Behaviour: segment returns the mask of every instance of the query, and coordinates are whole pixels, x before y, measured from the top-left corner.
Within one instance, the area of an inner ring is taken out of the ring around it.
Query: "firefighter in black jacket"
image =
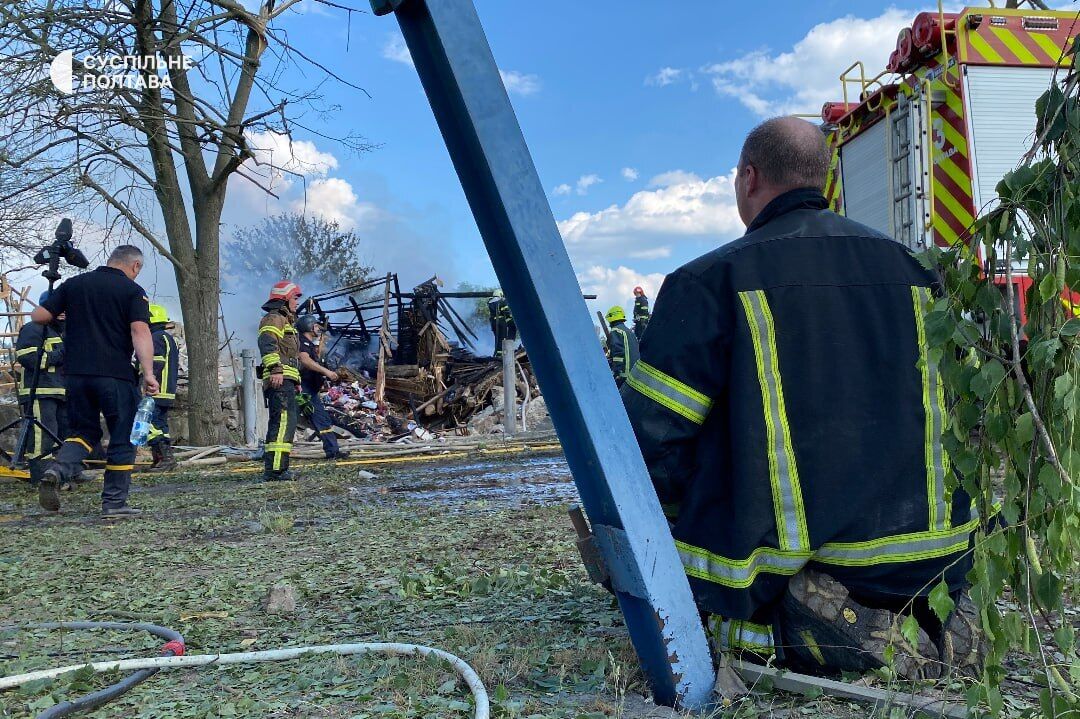
[[[152,471],[167,471],[177,468],[177,463],[172,452],[171,437],[169,433],[168,414],[175,401],[177,380],[179,367],[179,359],[176,341],[166,328],[170,320],[165,307],[155,304],[149,304],[150,323],[154,352],[154,373],[160,385],[159,393],[153,395],[155,407],[148,439],[153,458]]]
[[[638,286],[633,289],[634,296],[633,317],[633,331],[636,337],[640,340],[643,336],[646,328],[651,316],[650,312],[649,301],[642,287]]]
[[[17,366],[18,395],[21,408],[25,414],[27,410],[62,442],[67,433],[66,393],[63,381],[63,368],[65,353],[62,336],[64,316],[62,314],[47,325],[30,322],[25,323],[19,332],[15,345]],[[26,456],[32,458],[29,462],[30,484],[35,487],[39,484],[48,462],[45,457],[52,452],[56,445],[51,437],[36,425],[30,435],[30,442],[26,449]],[[29,398],[36,373],[39,377],[32,405]],[[44,302],[49,295],[45,291],[38,302]],[[43,346],[44,353],[39,352]]]
[[[517,329],[508,304],[501,289],[496,289],[488,303],[489,317],[490,326],[495,338],[495,357],[502,357],[503,339],[517,340]]]
[[[262,361],[263,389],[269,411],[268,427],[264,450],[264,481],[294,480],[300,478],[289,471],[289,461],[298,413],[297,395],[300,382],[299,348],[298,333],[295,326],[297,301],[302,295],[299,285],[289,281],[280,281],[273,286],[268,301],[261,306],[265,314],[259,325],[258,345]]]
[[[350,452],[341,450],[333,426],[333,422],[320,396],[324,382],[328,379],[336,383],[339,379],[338,373],[321,364],[319,338],[322,329],[314,315],[304,315],[297,320],[296,327],[299,333],[299,354],[301,389],[310,405],[310,422],[318,433],[327,459],[347,459]]]
[[[606,352],[610,367],[615,378],[617,386],[622,387],[639,355],[638,338],[627,328],[625,323],[626,317],[623,308],[615,305],[606,312],[605,318],[610,326],[610,334],[607,344]]]
[[[735,184],[739,213],[748,225],[746,235],[677,269],[664,281],[639,359],[621,393],[662,505],[673,519],[673,534],[700,609],[709,614],[710,633],[719,649],[744,648],[781,654],[780,659],[805,671],[864,670],[885,664],[893,650],[896,673],[908,677],[934,677],[949,665],[974,673],[982,657],[972,604],[963,594],[972,534],[978,524],[968,496],[949,478],[950,466],[941,439],[947,418],[937,364],[928,361],[925,313],[936,281],[904,247],[881,233],[829,211],[821,191],[830,158],[821,132],[811,124],[789,116],[768,121],[749,133],[740,156]],[[919,613],[927,593],[944,578],[958,605],[942,630]],[[900,637],[897,613],[914,601],[923,630],[915,647]]]

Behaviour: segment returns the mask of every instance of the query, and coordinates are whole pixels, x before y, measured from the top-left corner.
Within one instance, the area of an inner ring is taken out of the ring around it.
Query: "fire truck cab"
[[[843,101],[826,103],[821,114],[833,156],[825,193],[833,209],[886,234],[915,251],[970,241],[968,230],[976,218],[997,203],[996,186],[1004,175],[1017,166],[1035,138],[1035,102],[1053,82],[1063,80],[1072,59],[1068,54],[1080,27],[1076,12],[1018,10],[992,7],[969,7],[958,13],[938,11],[918,14],[910,27],[902,28],[886,69],[874,77],[857,61],[841,75]]]

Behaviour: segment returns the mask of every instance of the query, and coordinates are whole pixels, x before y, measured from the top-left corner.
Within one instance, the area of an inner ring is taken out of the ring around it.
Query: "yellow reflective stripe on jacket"
[[[761,389],[766,433],[766,445],[774,507],[781,549],[788,551],[807,551],[810,545],[800,482],[787,416],[777,350],[774,322],[764,291],[758,290],[738,293],[748,321],[756,361],[759,384]]]
[[[299,382],[300,378],[300,374],[298,369],[294,367],[287,365],[282,365],[282,373],[286,379],[293,379]]]
[[[859,542],[841,543],[827,543],[814,553],[813,562],[843,566],[869,566],[887,563],[902,563],[942,557],[966,550],[969,544],[971,534],[977,527],[980,521],[977,517],[964,524],[951,529],[912,533]]]
[[[51,337],[45,339],[44,345],[46,350],[50,350],[54,349],[56,345],[60,344],[64,341],[62,337]]]
[[[65,395],[66,391],[64,387],[43,387],[39,386],[36,391],[36,396],[50,396]],[[18,391],[18,396],[30,396],[30,387],[20,387]]]
[[[759,547],[745,560],[733,560],[680,541],[676,541],[676,547],[686,572],[689,576],[734,588],[746,588],[751,585],[759,573],[764,572],[781,575],[794,575],[806,565],[811,556],[811,552],[793,551],[785,551],[769,547]]]
[[[273,335],[278,338],[283,338],[286,330],[269,324],[259,327],[259,334],[268,333]]]
[[[904,534],[857,542],[829,542],[813,552],[790,552],[768,547],[757,548],[746,560],[734,560],[677,540],[676,547],[688,576],[741,590],[749,587],[761,572],[788,576],[793,575],[809,562],[827,565],[857,567],[893,563],[904,563],[944,557],[964,551],[968,548],[971,533],[978,527],[979,521],[977,517],[962,525],[945,531],[929,531]]]
[[[32,347],[28,347],[17,351],[16,354],[17,357],[21,357],[28,354],[37,353],[38,349],[37,345]]]
[[[170,375],[169,370],[171,351],[170,337],[164,336],[165,355],[161,356],[154,356],[154,362],[162,362],[161,376],[159,382],[159,392],[152,396],[156,399],[175,399],[175,393],[170,393],[166,391],[169,384]]]
[[[631,369],[627,379],[628,384],[638,392],[676,413],[698,424],[703,424],[713,404],[712,399],[639,359]]]
[[[927,493],[929,509],[929,530],[945,530],[951,523],[944,478],[949,470],[949,460],[942,443],[945,409],[944,388],[939,376],[939,369],[936,363],[929,361],[925,325],[926,308],[931,299],[930,288],[911,286],[919,355],[918,366],[921,374],[923,404],[925,416],[925,461],[927,473]]]
[[[262,355],[262,364],[268,368],[281,363],[280,354],[275,352]]]

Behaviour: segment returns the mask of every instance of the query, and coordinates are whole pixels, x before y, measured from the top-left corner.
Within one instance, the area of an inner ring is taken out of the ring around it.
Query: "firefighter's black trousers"
[[[264,392],[269,412],[269,417],[264,456],[264,475],[277,474],[288,469],[293,438],[297,422],[298,407],[297,402],[297,384],[287,378],[278,389],[266,385]]]
[[[327,458],[332,458],[337,456],[340,450],[337,436],[334,431],[332,418],[319,396],[319,391],[304,387],[303,391],[310,401],[311,411],[310,422],[318,433]]]
[[[102,438],[100,417],[104,416],[109,435],[102,498],[102,509],[120,508],[126,505],[136,450],[129,440],[140,393],[135,382],[109,377],[78,375],[68,375],[65,379],[70,430],[68,436],[56,454],[56,464],[65,479],[72,480],[80,473],[83,461]]]
[[[155,407],[151,420],[151,428],[148,435],[148,445],[152,447],[162,444],[171,442],[168,420],[168,415],[170,407],[155,403]]]
[[[24,414],[29,412],[62,442],[67,435],[68,427],[66,403],[64,399],[53,396],[40,396],[35,398],[33,405],[26,401],[20,402],[20,407]],[[30,433],[25,456],[29,458],[30,479],[33,484],[39,482],[44,471],[50,460],[48,456],[57,445],[49,434],[35,424]]]

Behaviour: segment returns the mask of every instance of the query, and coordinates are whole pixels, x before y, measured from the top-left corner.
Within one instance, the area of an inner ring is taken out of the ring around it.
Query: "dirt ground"
[[[309,465],[306,482],[263,484],[254,473],[209,472],[136,479],[131,503],[146,510],[143,518],[109,525],[97,518],[97,483],[64,494],[60,516],[43,516],[26,485],[0,478],[0,624],[83,619],[147,621],[175,628],[185,636],[189,654],[253,651],[293,646],[370,641],[396,641],[432,645],[459,655],[478,671],[492,697],[493,717],[570,719],[672,717],[672,711],[650,704],[617,608],[606,593],[586,581],[565,509],[577,497],[568,469],[559,454],[530,454],[492,458],[356,466]],[[339,718],[472,717],[470,692],[449,667],[434,660],[370,657],[320,658],[159,673],[117,701],[90,714],[94,717],[318,717]],[[0,676],[103,658],[154,655],[161,641],[129,632],[0,632]],[[867,716],[866,708],[821,697],[789,695],[760,688],[752,697],[710,715],[750,717]],[[79,674],[0,694],[0,717],[27,717],[108,682]],[[272,615],[262,605],[269,587],[290,584],[299,599],[294,612]],[[895,710],[881,714],[892,719],[907,713]],[[376,473],[361,479],[360,469]]]

